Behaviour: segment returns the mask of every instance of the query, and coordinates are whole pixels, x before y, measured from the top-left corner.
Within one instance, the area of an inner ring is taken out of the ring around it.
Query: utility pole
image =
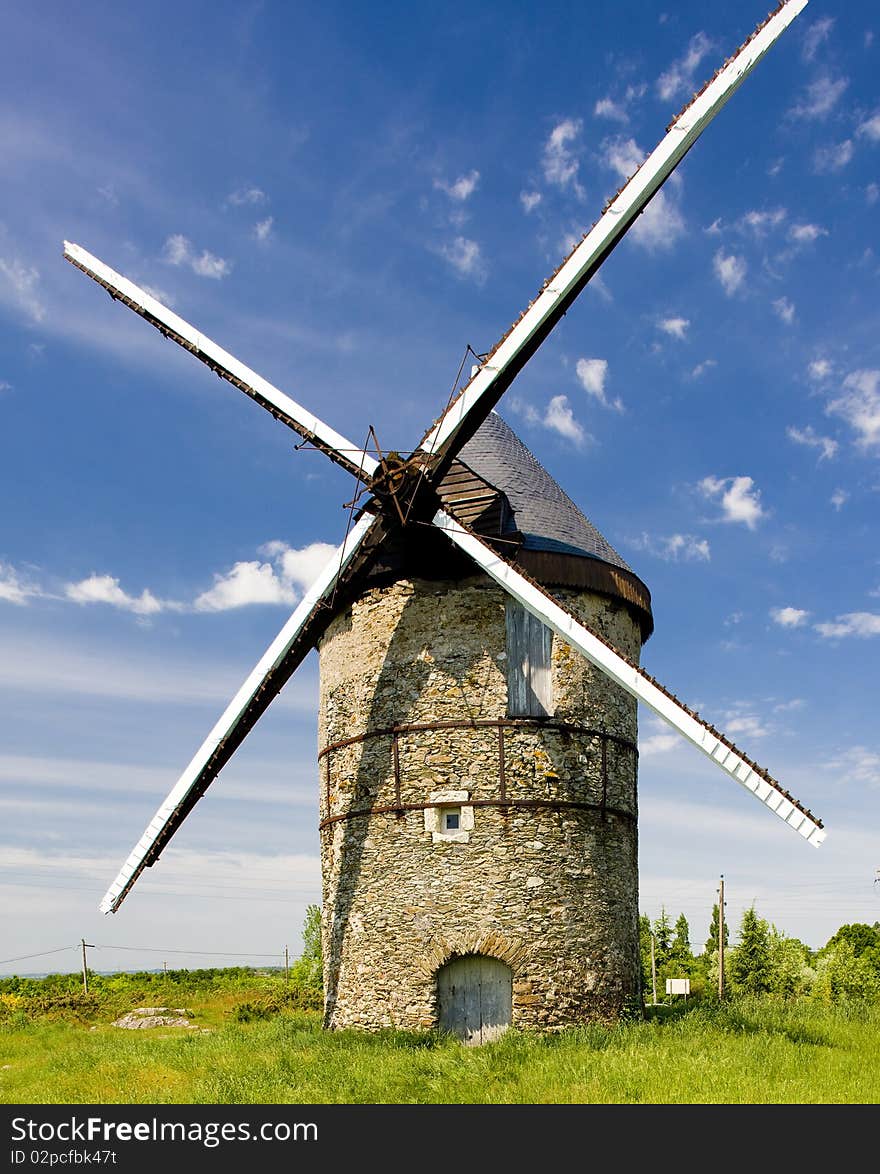
[[[82,973],[84,994],[88,995],[88,972],[86,950],[88,948],[94,948],[93,944],[86,943],[84,939],[81,939],[82,961]]]
[[[720,878],[719,897],[718,942],[719,975],[718,978],[718,993],[719,999],[722,999],[724,994],[724,909],[725,905],[724,894],[724,878],[722,873]]]
[[[651,936],[651,967],[652,983],[653,1003],[656,1007],[657,1001],[656,965],[655,958],[655,937],[652,931]]]
[[[285,946],[284,954],[285,958],[285,982],[289,982],[289,951],[287,946]]]

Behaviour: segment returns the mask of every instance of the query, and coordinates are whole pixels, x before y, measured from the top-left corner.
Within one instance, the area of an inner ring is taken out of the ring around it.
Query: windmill
[[[509,1024],[549,1028],[617,1014],[639,994],[635,710],[641,701],[811,845],[824,840],[823,824],[763,769],[638,665],[640,650],[652,627],[649,591],[494,412],[503,394],[710,122],[808,0],[784,0],[671,123],[664,137],[492,350],[482,356],[444,411],[409,454],[383,452],[372,429],[373,452],[358,447],[152,297],[76,244],[64,243],[67,260],[352,475],[357,483],[347,536],[241,687],[154,816],[100,904],[103,912],[116,912],[144,869],[151,865],[311,649],[320,654],[319,757],[326,1026],[440,1026],[480,1040]]]

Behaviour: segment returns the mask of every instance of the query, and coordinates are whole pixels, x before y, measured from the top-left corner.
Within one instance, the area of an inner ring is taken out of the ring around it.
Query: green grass
[[[129,1032],[108,1026],[107,1017],[91,1023],[10,1013],[0,1027],[0,1102],[13,1104],[154,1103],[221,1104],[423,1104],[842,1103],[880,1103],[880,1008],[762,1001],[656,1009],[644,1020],[537,1037],[512,1030],[494,1044],[471,1049],[435,1034],[323,1032],[317,1012],[295,1011],[243,1023],[235,1020],[233,993],[206,990],[168,1004],[190,1007],[206,1034],[175,1027]]]

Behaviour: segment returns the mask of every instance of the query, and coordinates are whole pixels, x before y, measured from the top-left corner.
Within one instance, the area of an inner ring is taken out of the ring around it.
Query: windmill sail
[[[368,557],[372,539],[382,527],[381,520],[366,514],[353,528],[344,543],[328,560],[315,582],[238,691],[148,825],[101,902],[100,909],[105,913],[116,911],[144,868],[152,865],[180,825],[280,690],[315,644],[331,614],[326,603],[342,579]]]
[[[475,534],[444,511],[438,511],[433,520],[435,525],[522,605],[637,700],[645,704],[813,845],[817,846],[826,838],[822,823],[792,796],[765,770],[743,754],[720,732],[689,709],[642,669],[625,658],[609,644],[586,627],[539,586]]]
[[[515,377],[559,321],[601,265],[706,128],[785,29],[805,7],[808,0],[783,0],[775,12],[761,25],[672,123],[665,137],[611,201],[600,218],[558,269],[543,284],[542,291],[492,350],[464,389],[423,439],[420,446],[426,453],[441,454],[440,475],[459,449],[473,435]]]
[[[132,309],[162,333],[192,353],[220,376],[241,390],[332,460],[360,479],[370,477],[378,467],[376,461],[291,398],[237,359],[149,294],[78,245],[64,241],[64,257],[109,292],[112,297]]]

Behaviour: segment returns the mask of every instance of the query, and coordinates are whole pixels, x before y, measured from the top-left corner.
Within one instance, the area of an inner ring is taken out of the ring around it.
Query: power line
[[[2,965],[22,960],[26,960],[31,958],[40,957],[77,948],[75,945],[62,947],[56,949],[17,957],[4,960],[0,960],[0,965]]]

